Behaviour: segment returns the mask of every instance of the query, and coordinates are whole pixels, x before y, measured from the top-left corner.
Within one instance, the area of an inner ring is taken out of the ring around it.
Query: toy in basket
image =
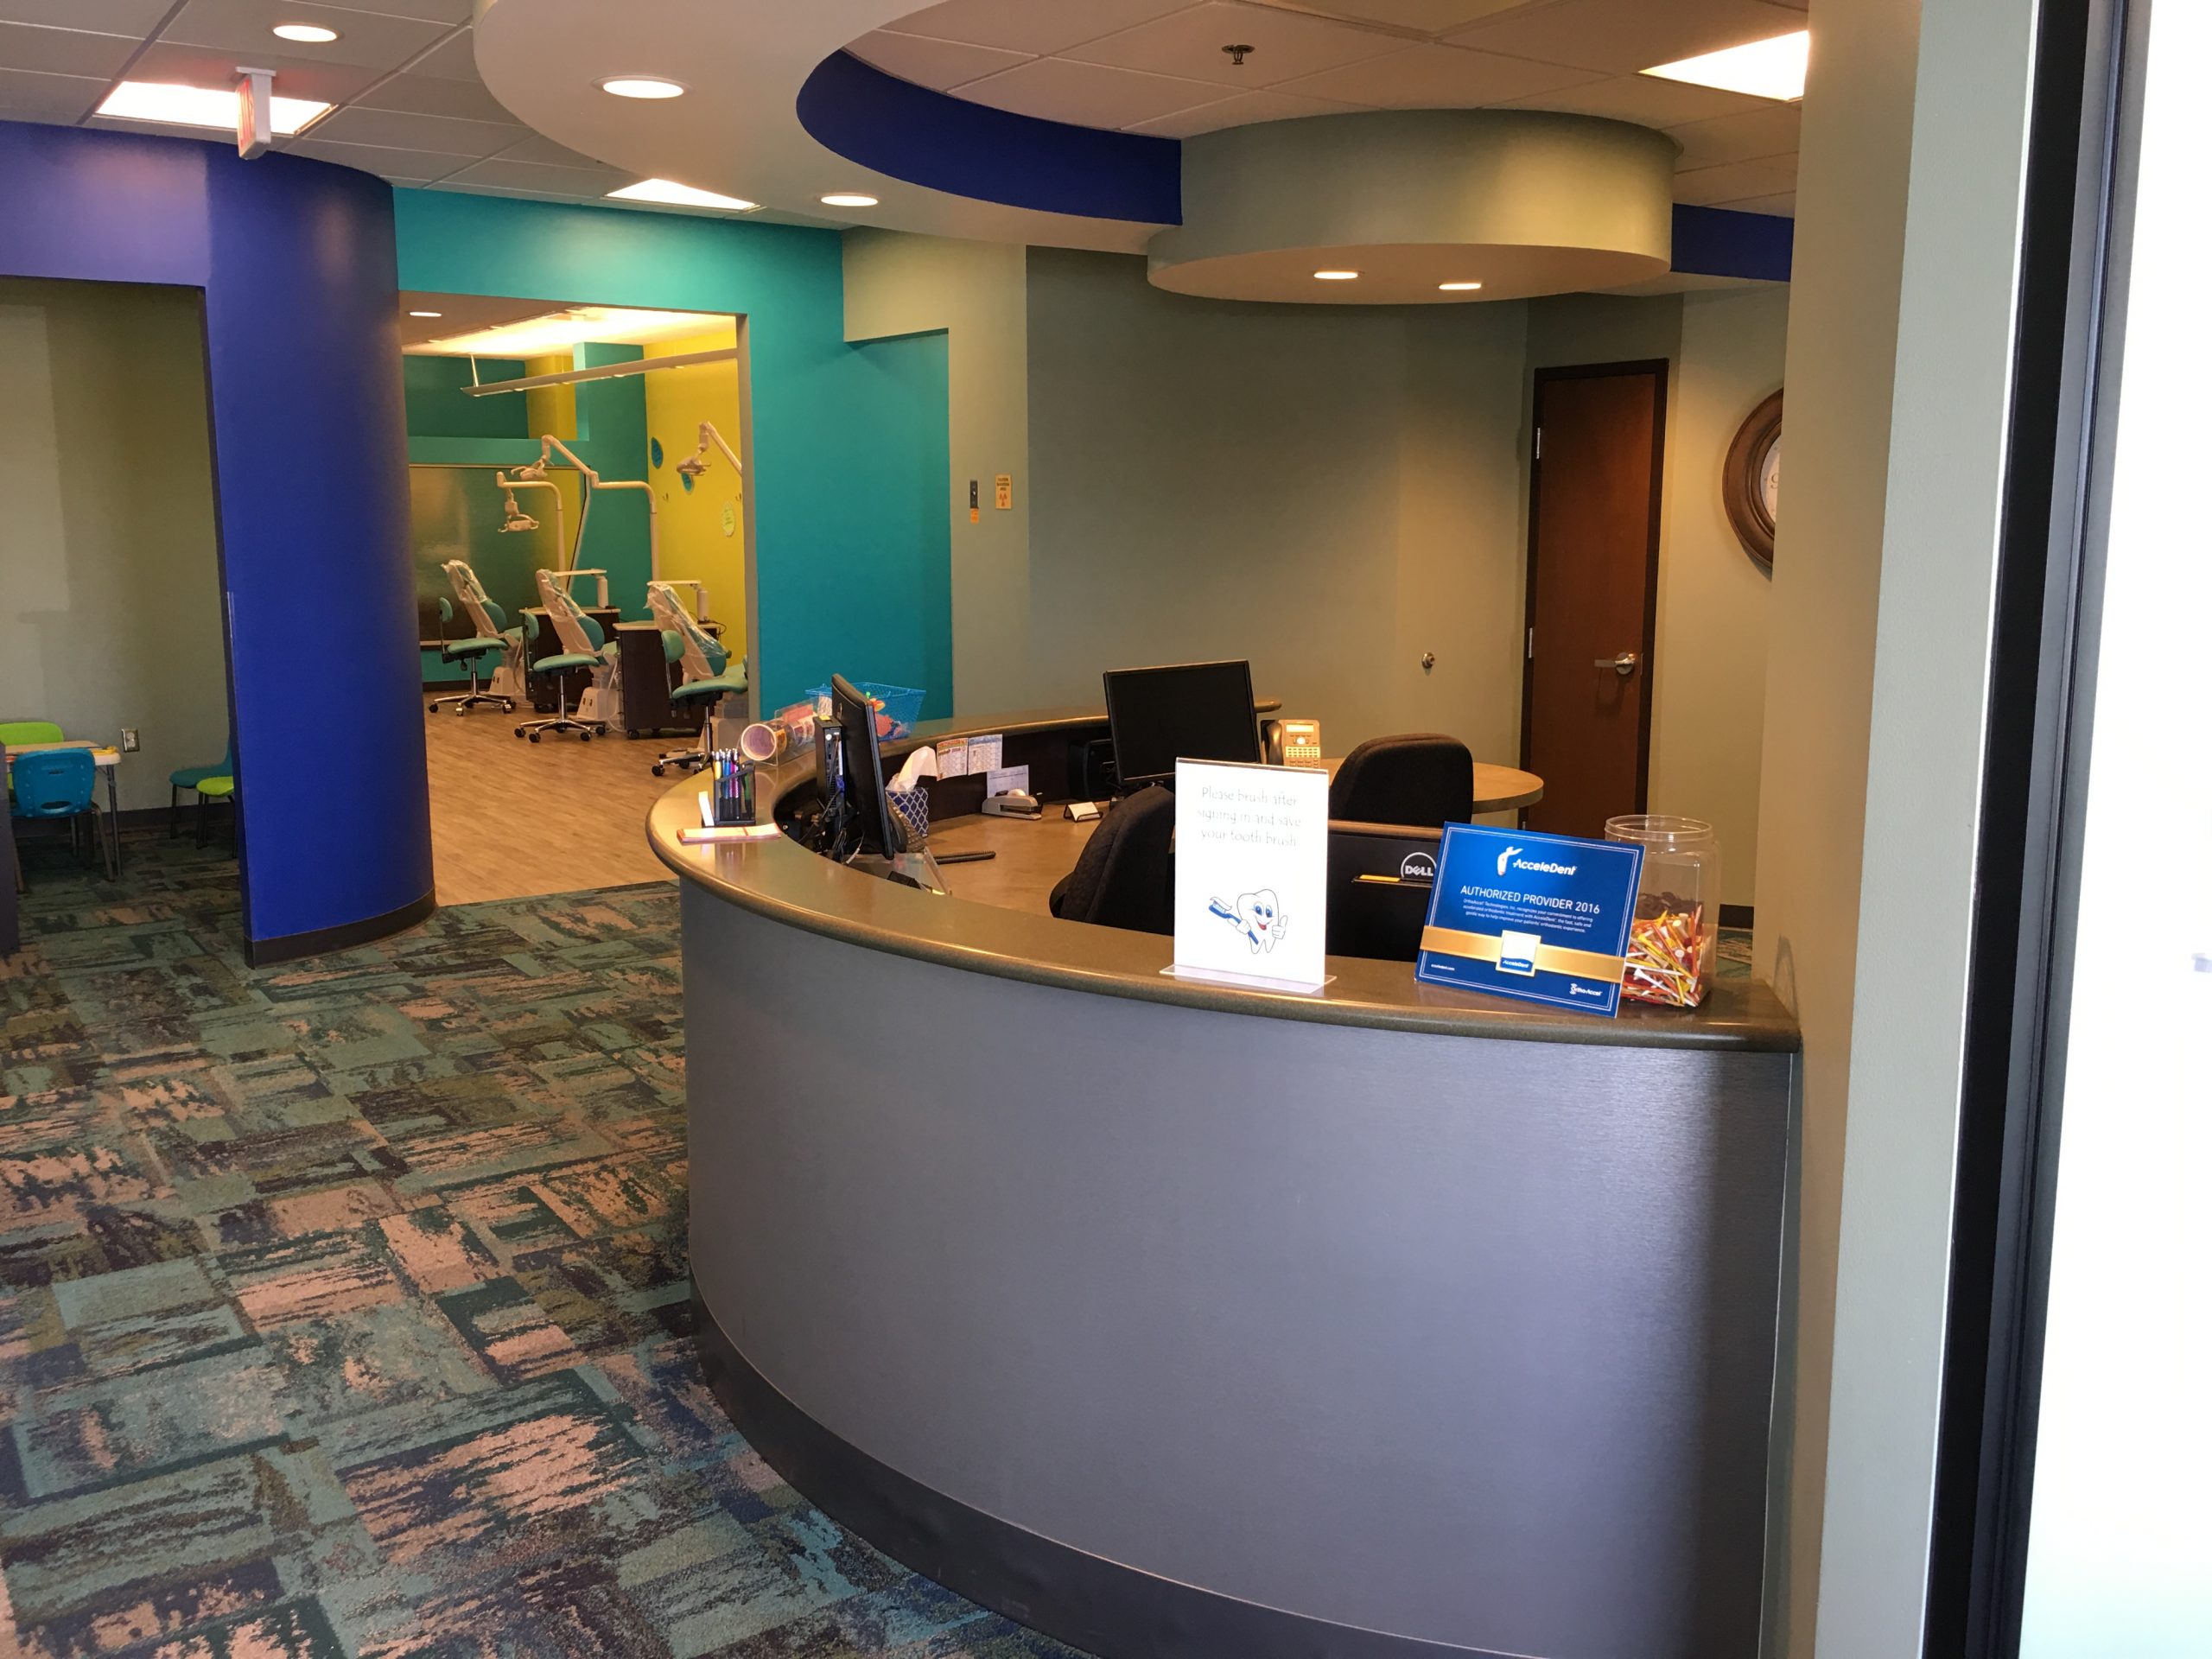
[[[893,741],[911,735],[918,720],[925,693],[922,690],[891,686],[863,681],[857,687],[874,709],[878,740]],[[809,694],[816,717],[824,720],[831,718],[831,693],[828,685],[813,688]]]

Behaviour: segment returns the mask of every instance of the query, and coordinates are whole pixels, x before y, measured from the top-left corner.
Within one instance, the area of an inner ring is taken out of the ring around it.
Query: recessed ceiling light
[[[1479,290],[1484,286],[1480,281],[1456,281],[1441,283],[1439,286],[1440,291],[1450,292],[1460,292]]]
[[[1359,271],[1349,270],[1321,270],[1314,271],[1313,276],[1316,280],[1327,281],[1349,281],[1357,279],[1360,275]]]
[[[118,85],[95,112],[107,118],[235,131],[239,123],[239,98],[235,89],[215,90],[176,84],[126,80]],[[302,130],[333,107],[327,102],[278,96],[270,98],[272,133],[288,137]]]
[[[678,83],[662,78],[648,76],[618,76],[602,79],[598,83],[602,90],[610,94],[627,99],[652,100],[674,99],[683,95],[686,89]]]
[[[879,206],[879,198],[868,194],[854,193],[835,193],[821,196],[820,200],[823,205],[843,208],[866,208]]]
[[[1644,69],[1643,74],[1783,101],[1798,100],[1804,95],[1810,31],[1802,30]]]
[[[408,314],[410,318],[429,319],[441,318],[443,313],[435,310],[410,310]]]
[[[608,193],[609,199],[684,206],[736,212],[757,211],[759,203],[710,192],[668,180],[648,179]]]
[[[329,43],[340,38],[339,31],[324,26],[303,23],[281,23],[273,27],[271,33],[277,37],[290,41],[307,43]]]

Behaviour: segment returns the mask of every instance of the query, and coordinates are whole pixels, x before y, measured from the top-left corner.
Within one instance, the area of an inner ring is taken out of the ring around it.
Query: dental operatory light
[[[1803,97],[1808,55],[1809,31],[1802,30],[1643,69],[1642,74],[1780,101],[1795,101]]]
[[[613,96],[639,100],[662,100],[683,96],[686,90],[681,84],[660,77],[632,75],[610,77],[598,82],[601,90]]]
[[[235,88],[217,90],[178,84],[125,80],[117,86],[95,112],[110,118],[234,131],[239,127],[239,99]],[[328,102],[280,96],[270,97],[270,131],[276,136],[291,136],[302,130],[333,107]]]
[[[307,23],[280,23],[273,27],[271,32],[275,36],[290,41],[312,44],[331,43],[340,38],[339,31],[324,26]]]
[[[677,473],[687,478],[695,480],[706,473],[711,464],[713,450],[719,450],[741,476],[744,470],[742,461],[712,422],[701,422],[698,428],[698,448],[696,453],[677,464]]]
[[[608,193],[608,199],[747,213],[757,211],[760,204],[744,199],[724,195],[668,180],[656,178],[645,180]]]
[[[505,521],[500,527],[502,532],[533,531],[539,528],[538,521],[519,509],[512,488],[505,492]]]

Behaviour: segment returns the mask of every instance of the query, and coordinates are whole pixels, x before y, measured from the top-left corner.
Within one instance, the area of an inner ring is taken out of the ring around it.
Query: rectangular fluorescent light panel
[[[579,344],[595,342],[641,345],[683,337],[718,327],[728,332],[734,345],[734,326],[729,315],[603,308],[578,308],[433,340],[412,348],[417,354],[470,355],[518,359],[571,354]]]
[[[236,88],[216,90],[176,84],[125,80],[118,85],[96,111],[99,116],[236,132],[239,124],[239,101]],[[333,107],[328,102],[279,96],[271,96],[271,131],[277,136],[291,136],[302,130]]]
[[[1808,54],[1809,31],[1802,30],[1642,70],[1645,75],[1715,88],[1780,101],[1795,101],[1803,97]]]
[[[609,199],[741,212],[757,211],[758,203],[695,188],[668,180],[648,179],[609,193]]]

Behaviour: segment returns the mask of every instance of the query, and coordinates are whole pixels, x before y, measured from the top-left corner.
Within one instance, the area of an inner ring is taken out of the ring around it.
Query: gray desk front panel
[[[702,1299],[752,1365],[830,1432],[942,1494],[1079,1549],[1223,1593],[1335,1622],[1470,1647],[1574,1659],[1748,1658],[1758,1647],[1791,1056],[1489,1040],[1251,1018],[1042,987],[900,957],[783,925],[684,884],[694,1271]]]

